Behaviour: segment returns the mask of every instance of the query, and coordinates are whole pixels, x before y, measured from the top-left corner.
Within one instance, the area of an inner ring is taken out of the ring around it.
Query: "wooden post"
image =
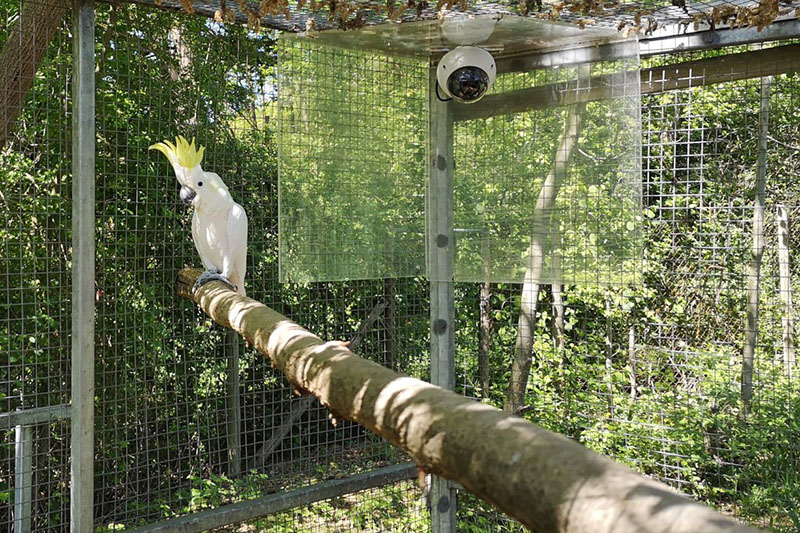
[[[315,395],[337,418],[353,420],[408,453],[423,470],[453,480],[532,530],[554,532],[639,533],[753,533],[757,531],[717,512],[584,447],[571,440],[545,430],[522,419],[431,384],[401,374],[352,354],[343,341],[325,342],[262,303],[240,295],[219,281],[209,282],[192,295],[191,288],[202,271],[186,269],[178,275],[178,295],[197,303],[216,323],[237,331],[296,387]]]
[[[750,262],[747,277],[747,299],[746,310],[747,314],[744,345],[742,355],[741,391],[742,403],[741,417],[746,417],[752,407],[753,388],[754,357],[758,335],[759,297],[761,265],[764,247],[764,222],[766,178],[766,160],[769,114],[769,104],[771,77],[763,77],[761,81],[760,104],[757,147],[757,164],[755,188],[756,196],[753,209],[752,236],[753,242]]]

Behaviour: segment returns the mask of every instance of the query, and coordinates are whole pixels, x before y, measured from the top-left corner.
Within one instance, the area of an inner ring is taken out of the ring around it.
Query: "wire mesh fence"
[[[772,77],[767,110],[769,114],[763,231],[754,233],[758,183],[759,118],[764,118],[762,78],[705,86],[703,72],[693,74],[693,88],[642,97],[643,152],[644,284],[637,286],[596,289],[581,286],[543,287],[538,302],[537,324],[533,331],[533,363],[523,412],[531,419],[746,520],[776,531],[792,531],[797,527],[795,482],[797,429],[795,347],[797,311],[792,302],[796,248],[791,230],[791,217],[798,209],[796,125],[797,77],[793,74]],[[516,300],[523,289],[516,284],[463,285],[461,300],[473,301],[471,313],[462,316],[459,357],[459,382],[464,393],[500,404],[508,382],[508,355],[519,341]],[[742,359],[748,343],[748,310],[756,299],[759,303],[752,375],[752,405],[746,408],[742,401],[748,373]],[[687,55],[653,58],[647,66],[688,60]],[[753,271],[755,237],[763,238],[760,267]],[[755,298],[748,298],[748,282],[757,279]]]
[[[62,23],[46,24],[44,12],[65,13],[63,5],[56,2],[5,3],[0,8],[3,73],[0,77],[3,108],[0,133],[4,146],[0,154],[0,209],[3,215],[0,267],[2,286],[0,345],[4,355],[0,368],[0,413],[4,413],[0,446],[0,528],[11,531],[61,529],[69,524],[69,425],[59,407],[69,402],[70,261],[69,214],[62,200],[69,189],[69,99],[63,89],[69,86],[70,40]],[[38,77],[34,68],[16,68],[41,60],[46,66],[46,74],[52,84],[33,83]],[[54,86],[62,88],[54,94],[48,90]],[[10,78],[12,69],[20,75]]]
[[[429,308],[427,281],[421,277],[280,284],[278,269],[278,196],[276,140],[275,36],[142,7],[98,5],[97,17],[97,192],[95,524],[99,530],[128,529],[237,502],[345,479],[408,460],[402,454],[355,424],[332,420],[316,400],[297,396],[260,355],[234,340],[173,294],[175,271],[199,264],[190,238],[189,211],[181,205],[172,171],[148,145],[177,134],[195,136],[206,148],[205,168],[218,173],[250,217],[247,292],[326,339],[349,340],[355,352],[413,376],[428,377]],[[694,73],[693,88],[643,96],[641,112],[643,181],[641,284],[621,287],[547,286],[539,293],[531,374],[522,411],[525,416],[751,522],[787,531],[797,527],[797,389],[793,358],[797,251],[791,229],[800,215],[797,76],[775,75],[770,91],[763,257],[758,274],[759,313],[751,405],[746,416],[741,411],[743,345],[746,337],[748,269],[752,256],[761,80],[751,79],[703,87],[702,75]],[[69,402],[70,176],[71,43],[69,23],[25,22],[61,5],[26,1],[1,3],[3,55],[24,32],[48,43],[30,90],[2,88],[7,137],[0,153],[0,205],[4,220],[0,252],[2,343],[7,356],[0,365],[0,529],[65,532],[69,526],[69,427],[60,406]],[[521,286],[508,283],[461,283],[456,285],[458,391],[497,405],[504,403],[517,328]],[[416,481],[392,481],[226,528],[241,531],[429,531],[428,506]],[[459,495],[458,531],[517,531],[521,527],[464,492]],[[408,141],[409,170],[421,141],[420,120],[395,117],[376,95],[376,116],[391,126],[384,144]],[[417,72],[392,90],[423,91],[418,65],[402,60],[391,67]],[[365,80],[388,64],[373,58],[356,69]],[[654,58],[645,67],[697,58],[686,55]],[[352,172],[380,170],[361,160],[346,163]],[[349,259],[327,238],[338,269]],[[13,52],[18,60],[32,57],[30,45]],[[346,139],[356,149],[376,136]],[[518,141],[537,131],[506,131]]]
[[[175,272],[198,261],[190,236],[188,212],[180,203],[173,173],[146,148],[153,142],[179,134],[194,136],[206,147],[205,167],[220,174],[248,213],[252,224],[247,292],[326,337],[348,340],[364,355],[416,374],[425,365],[399,357],[398,353],[423,353],[424,342],[414,331],[425,332],[426,303],[421,299],[422,283],[412,280],[383,280],[351,284],[277,285],[277,201],[275,148],[269,123],[274,107],[272,34],[248,34],[246,30],[129,6],[98,6],[97,104],[97,361],[95,525],[102,529],[128,528],[199,510],[404,461],[403,457],[353,423],[332,420],[316,401],[298,397],[258,354],[239,346],[238,372],[231,371],[236,350],[218,328],[174,297]],[[3,412],[67,403],[69,399],[68,336],[70,315],[69,170],[70,41],[67,25],[61,23],[3,153],[4,321],[8,360],[3,367]],[[3,428],[2,465],[3,524],[10,530],[20,512],[33,517],[33,530],[67,530],[69,523],[69,440],[65,422],[34,425],[27,452],[15,451],[14,427]],[[13,24],[30,29],[20,21],[26,6],[6,5],[4,42],[15,37]],[[14,492],[32,471],[33,505],[29,512],[16,508],[20,496]],[[29,462],[21,471],[14,459],[25,456]]]

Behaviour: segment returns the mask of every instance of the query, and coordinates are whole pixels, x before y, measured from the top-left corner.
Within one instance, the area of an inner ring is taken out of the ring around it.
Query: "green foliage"
[[[227,477],[225,357],[220,330],[173,294],[174,273],[183,266],[199,264],[189,236],[188,213],[177,201],[177,185],[166,161],[147,152],[150,143],[182,133],[207,146],[206,167],[222,175],[252,222],[247,291],[327,339],[349,339],[379,302],[393,303],[394,332],[386,320],[364,335],[357,352],[418,377],[428,375],[428,286],[422,278],[335,283],[277,284],[277,145],[268,117],[277,114],[273,91],[274,36],[129,6],[98,7],[96,512],[102,531],[115,531],[401,460],[398,453],[352,424],[332,426],[324,409],[310,409],[263,469],[234,479]],[[762,268],[761,316],[754,407],[746,420],[739,416],[740,347],[744,328],[744,266],[749,258],[756,87],[751,81],[648,97],[643,108],[647,156],[643,219],[630,219],[625,202],[600,205],[605,217],[592,223],[600,236],[634,225],[646,242],[641,287],[565,289],[565,346],[554,345],[552,292],[543,290],[534,344],[534,365],[527,398],[530,418],[738,516],[783,531],[800,529],[798,477],[800,424],[796,382],[790,382],[773,356],[780,353],[782,308],[776,297],[778,270],[774,247],[768,248]],[[0,343],[9,358],[0,368],[0,412],[66,403],[69,399],[71,161],[70,42],[66,25],[51,45],[9,145],[0,155],[2,318]],[[405,237],[419,237],[421,220],[403,218],[421,205],[422,193],[403,180],[419,177],[425,145],[417,107],[410,112],[390,108],[364,150],[391,154],[376,168],[369,160],[341,162],[342,139],[301,149],[321,151],[320,164],[333,159],[351,179],[349,193],[366,187],[363,174],[396,176],[404,196],[388,181],[374,180],[377,193],[367,203],[336,205],[317,169],[294,168],[309,206],[321,199],[345,214],[383,209],[386,228],[412,228]],[[425,510],[408,482],[328,501],[255,522],[261,530],[430,530]],[[489,390],[480,391],[477,345],[479,286],[457,284],[458,383],[462,390],[502,404],[515,338],[520,286],[496,283],[492,296],[494,328]],[[245,350],[241,362],[244,457],[254,457],[293,402],[287,384],[254,353]],[[798,205],[798,77],[777,77],[773,90],[768,203]],[[35,527],[44,530],[62,530],[67,521],[69,430],[64,422],[37,425]],[[547,169],[561,116],[514,118],[507,124],[514,137],[498,140],[531,156],[513,161],[512,171],[539,175]],[[483,504],[463,498],[460,531],[516,530]],[[602,123],[613,110],[599,104],[590,108],[586,152],[605,159],[612,134]],[[462,202],[471,203],[467,179],[479,180],[499,211],[513,184],[493,183],[486,164],[481,172],[459,169]],[[591,160],[579,169],[563,198],[608,198],[613,182],[591,183]],[[13,498],[13,446],[0,445],[0,522],[7,523]],[[342,247],[336,260],[372,265],[376,259]],[[391,97],[416,98],[423,88],[395,83]],[[339,59],[330,67],[359,72],[359,61]],[[504,220],[517,232],[523,212],[511,209]],[[345,135],[363,126],[363,117],[332,132]],[[338,104],[335,93],[309,95],[328,106]],[[17,16],[18,3],[4,2],[1,8],[9,20]],[[483,224],[488,203],[469,204]],[[372,80],[383,88],[397,72],[384,72]],[[482,268],[480,246],[463,250]],[[587,220],[567,240],[591,235]],[[540,149],[535,149],[527,132],[540,127]],[[635,334],[635,362],[627,350],[630,327]],[[539,74],[563,82],[567,69]],[[486,121],[474,125],[473,139],[483,138]],[[411,249],[411,243],[396,241],[397,250]],[[389,245],[386,233],[369,237]]]
[[[281,108],[278,127],[281,159],[281,280],[298,282],[416,276],[424,271],[424,214],[426,134],[426,64],[416,59],[382,57],[359,51],[332,50],[305,40],[286,37],[280,43]]]

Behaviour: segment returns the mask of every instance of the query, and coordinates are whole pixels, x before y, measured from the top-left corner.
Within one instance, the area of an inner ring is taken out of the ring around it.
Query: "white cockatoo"
[[[194,138],[191,143],[181,136],[177,136],[174,144],[167,140],[150,146],[166,155],[173,167],[178,181],[181,185],[180,198],[185,204],[194,206],[192,222],[192,234],[195,246],[206,271],[198,279],[194,289],[212,280],[219,280],[231,285],[240,295],[245,295],[244,282],[246,267],[247,235],[248,231],[246,214],[243,208],[232,199],[228,188],[217,173],[203,171],[201,164],[205,147],[196,148]]]

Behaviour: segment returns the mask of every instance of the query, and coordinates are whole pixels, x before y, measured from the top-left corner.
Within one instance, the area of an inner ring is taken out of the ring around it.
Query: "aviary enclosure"
[[[501,407],[660,481],[742,522],[783,532],[800,529],[800,402],[795,363],[796,224],[800,213],[800,46],[797,2],[571,2],[473,6],[469,16],[436,17],[431,5],[380,13],[327,4],[335,16],[266,3],[108,3],[0,0],[0,158],[2,361],[0,372],[0,524],[7,531],[519,531],[525,527],[460,485],[419,474],[409,454],[297,389],[250,343],[211,320],[208,302],[227,291],[211,284],[194,298],[179,287],[199,262],[173,172],[150,144],[182,134],[207,147],[203,166],[221,175],[249,216],[247,294],[329,342],[389,368],[453,389],[475,404]],[[497,58],[498,80],[484,100],[470,105],[441,102],[429,72],[454,39],[472,39]],[[606,509],[583,503],[556,529],[577,531]],[[527,466],[508,474],[508,487],[527,482],[545,493],[564,479],[524,478]],[[659,531],[680,521],[655,511],[636,530]],[[479,436],[485,449],[506,449],[493,426]],[[469,408],[441,416],[468,425]],[[468,474],[476,465],[448,458]],[[498,495],[488,499],[519,517]]]

